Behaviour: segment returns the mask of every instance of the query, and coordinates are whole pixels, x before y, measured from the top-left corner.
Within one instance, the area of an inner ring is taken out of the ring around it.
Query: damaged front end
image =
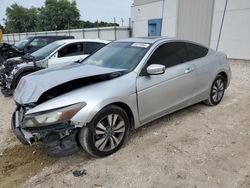
[[[22,78],[15,91],[14,95],[14,99],[18,107],[17,108],[13,115],[12,122],[12,128],[14,133],[21,142],[25,144],[31,144],[36,141],[41,141],[44,145],[49,155],[56,156],[64,156],[73,153],[79,149],[76,136],[79,131],[79,129],[86,125],[87,121],[83,120],[85,116],[89,113],[87,105],[88,101],[88,97],[82,97],[87,92],[84,92],[84,88],[103,82],[114,79],[127,73],[123,70],[113,69],[87,65],[73,65],[71,66],[67,66],[56,69],[48,69],[37,72]],[[75,121],[74,117],[79,116],[80,113],[83,119]],[[82,113],[85,109],[87,113]]]
[[[31,105],[27,106],[22,106],[18,105],[12,117],[12,129],[18,139],[24,144],[31,144],[35,142],[40,141],[44,144],[46,150],[49,155],[57,157],[58,156],[65,156],[74,153],[79,150],[79,147],[76,140],[76,135],[78,131],[75,125],[70,120],[76,113],[86,105],[85,103],[78,103],[72,105],[43,112],[29,114],[29,110],[34,107]]]
[[[12,90],[10,87],[12,81],[11,70],[10,71],[7,66],[7,69],[3,64],[2,67],[0,70],[0,86],[2,87],[1,91],[3,94],[3,95],[7,97],[7,96],[11,96],[13,92],[13,88]]]
[[[3,62],[7,59],[14,57],[16,57],[24,55],[24,54],[23,50],[19,49],[14,46],[7,43],[0,43],[0,66],[1,66]]]
[[[2,87],[1,91],[5,97],[12,96],[14,89],[12,86],[13,85],[13,81],[14,75],[13,73],[15,69],[18,64],[22,64],[24,62],[20,59],[22,58],[13,58],[4,62],[0,69],[0,86]]]

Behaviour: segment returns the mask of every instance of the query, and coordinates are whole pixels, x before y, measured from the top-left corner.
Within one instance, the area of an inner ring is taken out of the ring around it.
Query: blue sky
[[[127,22],[130,16],[130,8],[133,2],[133,0],[76,0],[77,4],[79,10],[81,15],[81,19],[93,21],[100,20],[111,22],[113,22],[113,18],[116,17],[119,24],[120,22],[121,24],[121,18],[122,18]],[[3,24],[3,23],[2,19],[5,18],[5,11],[7,7],[14,3],[16,3],[25,7],[28,8],[32,6],[36,7],[40,7],[44,4],[45,0],[0,0],[0,23]]]

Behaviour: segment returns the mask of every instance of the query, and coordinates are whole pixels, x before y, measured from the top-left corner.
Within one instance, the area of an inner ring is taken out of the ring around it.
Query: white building
[[[158,35],[190,40],[198,42],[216,49],[218,44],[218,50],[226,52],[229,58],[242,59],[250,59],[250,0],[135,0],[131,10],[133,36],[138,37]],[[224,16],[224,22],[223,19],[223,14]]]

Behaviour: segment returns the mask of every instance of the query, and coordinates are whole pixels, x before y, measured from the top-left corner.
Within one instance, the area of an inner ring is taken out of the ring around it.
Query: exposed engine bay
[[[77,80],[72,80],[68,82],[61,84],[55,87],[50,89],[42,94],[39,98],[36,104],[38,104],[37,105],[47,101],[53,98],[69,92],[82,87],[100,82],[110,80],[118,77],[121,76],[127,72],[125,71],[120,71],[118,72],[114,72],[106,74],[97,75],[83,78],[75,79]]]
[[[24,55],[24,52],[21,50],[15,47],[14,46],[7,43],[1,43],[0,46],[0,64],[1,66],[4,61],[5,60],[9,58],[20,56]]]
[[[12,96],[14,90],[20,80],[21,77],[25,74],[25,75],[29,73],[29,74],[35,71],[42,69],[42,68],[36,66],[36,63],[34,58],[28,54],[25,55],[21,57],[18,57],[9,59],[3,62],[2,66],[0,69],[0,86],[2,87],[1,91],[5,97]],[[22,70],[19,69],[21,68]]]

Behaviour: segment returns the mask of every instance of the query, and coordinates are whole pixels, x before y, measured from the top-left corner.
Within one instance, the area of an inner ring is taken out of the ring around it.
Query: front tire
[[[79,141],[84,150],[91,155],[95,157],[104,157],[113,153],[120,149],[124,141],[127,136],[130,125],[129,119],[125,111],[121,108],[115,105],[111,105],[103,109],[96,115],[88,126],[81,129],[79,133]]]
[[[217,75],[214,81],[213,82],[212,86],[211,86],[209,98],[205,101],[204,101],[206,105],[214,106],[220,103],[224,95],[224,93],[226,85],[224,77],[220,75]]]

